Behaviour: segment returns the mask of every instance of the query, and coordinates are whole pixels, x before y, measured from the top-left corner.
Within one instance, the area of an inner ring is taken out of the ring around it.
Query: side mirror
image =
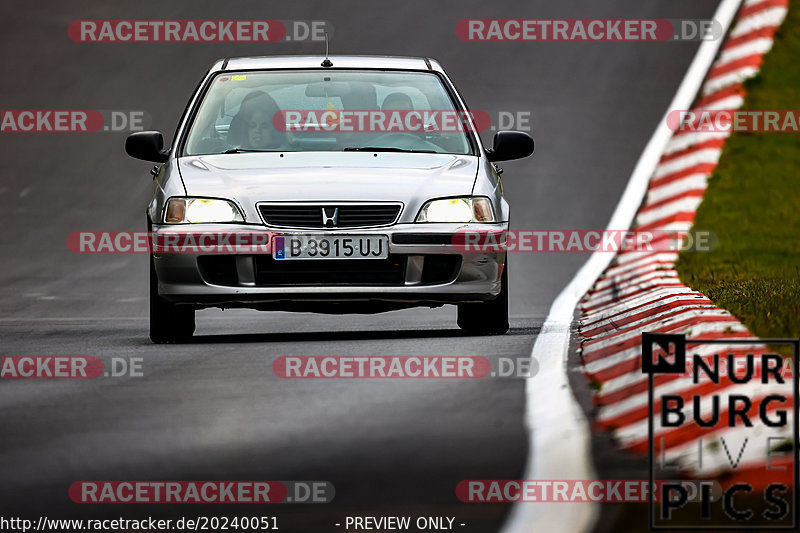
[[[498,131],[494,136],[492,149],[486,151],[489,161],[495,162],[511,160],[523,158],[532,154],[534,150],[534,141],[532,137],[526,133],[515,131]]]
[[[125,144],[126,153],[130,156],[135,158],[154,162],[163,163],[168,160],[169,152],[164,150],[164,143],[162,134],[157,131],[143,131],[130,134],[127,138]]]

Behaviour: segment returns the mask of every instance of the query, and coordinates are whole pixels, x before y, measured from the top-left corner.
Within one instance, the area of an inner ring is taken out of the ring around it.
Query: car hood
[[[188,196],[227,198],[236,201],[245,213],[248,223],[261,220],[254,205],[264,201],[401,201],[405,206],[401,221],[411,221],[423,203],[432,198],[472,194],[479,163],[478,157],[457,155],[373,152],[284,152],[269,153],[220,154],[184,157],[179,159],[179,166]]]

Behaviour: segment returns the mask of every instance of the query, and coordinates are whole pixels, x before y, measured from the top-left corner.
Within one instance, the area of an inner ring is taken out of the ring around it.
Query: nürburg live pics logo
[[[684,334],[646,333],[642,335],[642,370],[648,381],[648,442],[650,487],[658,480],[686,477],[710,481],[698,483],[695,495],[679,483],[665,482],[658,485],[659,494],[649,494],[649,525],[654,530],[701,529],[798,529],[798,347],[800,341],[792,339],[729,339],[687,338]],[[713,481],[718,481],[723,491],[712,491]]]

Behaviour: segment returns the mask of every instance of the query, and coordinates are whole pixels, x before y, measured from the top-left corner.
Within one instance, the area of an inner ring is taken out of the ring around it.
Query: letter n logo
[[[684,334],[663,334],[642,332],[642,371],[647,374],[664,373],[674,373],[683,374],[685,370],[686,350],[686,339]]]

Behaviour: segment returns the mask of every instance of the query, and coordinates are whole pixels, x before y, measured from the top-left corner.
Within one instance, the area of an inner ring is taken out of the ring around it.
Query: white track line
[[[615,255],[601,252],[594,252],[556,299],[534,344],[531,357],[538,362],[540,372],[526,380],[526,425],[529,436],[529,454],[524,475],[526,479],[595,479],[588,420],[573,395],[568,381],[567,366],[573,313],[579,301],[608,266]],[[609,230],[630,227],[647,191],[649,182],[673,133],[667,124],[667,114],[674,109],[689,109],[699,91],[723,40],[702,42],[678,90],[639,159],[608,225]],[[595,503],[563,503],[555,504],[526,502],[515,504],[501,531],[505,533],[529,533],[533,531],[551,531],[561,533],[587,531],[593,527],[599,514],[599,505]],[[719,22],[725,34],[743,0],[722,0],[713,18]]]

